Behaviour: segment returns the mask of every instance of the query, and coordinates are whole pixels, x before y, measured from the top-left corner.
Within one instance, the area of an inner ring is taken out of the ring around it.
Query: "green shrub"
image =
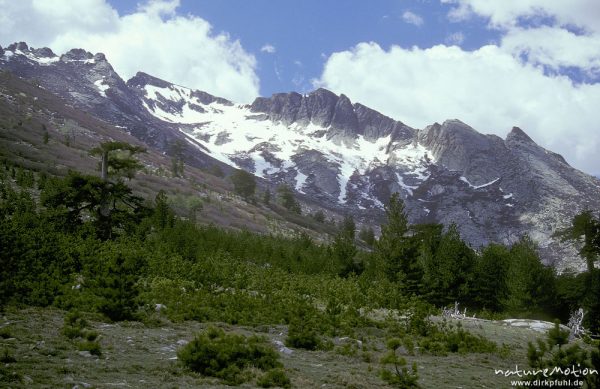
[[[471,353],[493,353],[498,351],[497,344],[479,335],[475,335],[463,329],[460,323],[455,326],[449,326],[444,323],[435,327],[429,334],[418,341],[419,346],[423,349],[435,355],[445,355],[448,353],[458,353],[462,354]]]
[[[64,326],[62,329],[62,334],[68,338],[71,339],[80,338],[78,337],[83,337],[83,333],[82,329],[78,327],[68,326]]]
[[[278,360],[279,356],[272,348],[264,343],[264,338],[254,336],[248,337],[232,334],[226,334],[223,330],[212,327],[198,335],[192,341],[178,351],[178,359],[187,367],[203,375],[221,378],[229,385],[238,385],[246,381],[250,378],[249,374],[245,369],[253,367],[263,370],[268,370],[282,366]]]
[[[307,325],[296,319],[289,326],[288,335],[285,341],[286,346],[291,347],[309,350],[314,350],[318,349],[321,343],[316,331],[309,325]]]
[[[85,331],[83,334],[83,338],[84,338],[88,341],[95,341],[98,337],[99,336],[98,332],[94,331]]]
[[[264,388],[276,387],[280,387],[286,389],[291,387],[291,382],[289,378],[286,374],[284,370],[278,368],[276,369],[272,369],[268,371],[261,377],[257,381],[257,385]]]
[[[80,342],[77,347],[78,347],[78,350],[82,351],[86,351],[90,352],[90,354],[98,356],[102,355],[101,354],[101,347],[99,343],[95,341],[83,341],[85,342]]]
[[[411,370],[406,367],[407,363],[405,359],[397,355],[397,351],[405,342],[398,338],[393,338],[387,341],[387,345],[388,351],[380,361],[383,366],[391,364],[395,367],[393,372],[384,367],[380,372],[380,377],[389,384],[399,388],[418,388],[418,375],[416,363],[413,363]]]
[[[65,315],[64,321],[64,325],[61,332],[65,336],[70,339],[80,338],[79,337],[83,338],[85,332],[84,330],[88,325],[87,321],[83,318],[81,316],[80,312],[76,310],[72,310]]]
[[[528,356],[529,366],[540,373],[527,377],[531,381],[545,378],[541,371],[547,368],[552,371],[555,368],[570,369],[574,366],[582,370],[588,368],[598,368],[598,354],[593,352],[591,354],[577,344],[567,346],[568,342],[569,331],[561,329],[557,320],[554,328],[548,331],[546,342],[538,338],[536,346],[531,342],[528,343]],[[589,387],[595,387],[598,376],[596,373],[585,377]],[[552,374],[552,379],[561,380],[568,380],[574,376],[558,372],[558,374]]]

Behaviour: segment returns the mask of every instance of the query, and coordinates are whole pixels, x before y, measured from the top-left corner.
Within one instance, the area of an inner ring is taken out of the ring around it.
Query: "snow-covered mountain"
[[[245,169],[273,186],[284,182],[295,188],[303,200],[342,214],[351,213],[363,222],[376,224],[383,214],[383,207],[393,192],[400,192],[413,222],[456,223],[464,236],[475,248],[493,241],[510,243],[527,233],[539,242],[546,259],[562,269],[567,266],[580,267],[574,249],[558,242],[551,236],[557,229],[566,225],[574,214],[585,209],[600,209],[600,180],[574,169],[561,156],[539,146],[519,128],[513,128],[505,139],[492,135],[483,135],[458,120],[450,120],[421,129],[415,129],[347,98],[321,88],[305,96],[294,92],[258,98],[250,105],[240,105],[204,92],[173,84],[140,72],[126,83],[117,75],[101,53],[94,55],[78,48],[58,57],[48,49],[32,49],[22,42],[0,50],[0,67],[36,82],[74,105],[124,129],[152,146],[167,152],[175,139],[187,142],[186,162],[200,166],[215,164]]]

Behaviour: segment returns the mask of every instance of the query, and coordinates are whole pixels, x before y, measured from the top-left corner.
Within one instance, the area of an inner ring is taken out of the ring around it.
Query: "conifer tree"
[[[420,264],[418,262],[418,246],[409,234],[410,228],[404,204],[398,193],[394,193],[385,208],[387,219],[387,224],[381,226],[381,236],[375,246],[376,255],[384,273],[390,281],[399,282],[401,287],[405,293],[412,294],[418,293],[421,280]]]
[[[254,177],[252,174],[240,169],[238,169],[229,177],[234,186],[235,193],[241,196],[246,200],[250,199],[254,195],[256,187],[256,182]]]

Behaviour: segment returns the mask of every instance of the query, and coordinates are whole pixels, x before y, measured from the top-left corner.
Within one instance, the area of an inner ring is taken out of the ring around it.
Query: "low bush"
[[[84,336],[85,329],[88,325],[86,320],[80,316],[82,315],[79,312],[79,311],[75,310],[68,312],[64,319],[64,324],[61,333],[70,339],[80,338],[79,337],[83,338]]]
[[[445,322],[437,326],[433,327],[429,334],[418,341],[418,345],[424,350],[436,355],[445,355],[448,353],[458,353],[462,354],[471,353],[492,353],[498,351],[497,344],[487,339],[482,336],[473,334],[463,329],[460,323],[455,326],[448,326]]]
[[[380,372],[380,377],[389,384],[399,388],[418,388],[418,373],[416,363],[413,363],[410,371],[407,366],[407,361],[402,357],[397,355],[397,350],[407,342],[397,338],[393,338],[387,341],[388,352],[384,355],[380,361],[384,368]],[[393,365],[394,369],[392,372],[384,366],[389,364]]]
[[[579,370],[598,369],[600,360],[598,351],[589,352],[577,344],[568,345],[568,340],[569,332],[560,328],[558,321],[555,321],[555,327],[548,331],[546,340],[537,339],[537,344],[530,342],[528,344],[528,356],[529,366],[537,371],[539,374],[528,376],[528,380],[533,381],[545,378],[544,369],[553,370],[558,367],[560,369],[552,374],[552,379],[561,380],[570,380],[574,375],[565,372],[576,366]],[[590,374],[583,377],[587,383],[587,387],[593,388],[598,387],[598,373],[594,374]]]
[[[251,375],[246,369],[253,367],[265,371],[282,366],[278,359],[279,355],[269,346],[265,344],[264,339],[256,336],[247,337],[233,334],[226,334],[223,330],[212,327],[198,335],[192,341],[178,351],[178,359],[187,367],[203,375],[220,378],[230,385],[238,385],[250,379]]]
[[[268,371],[261,377],[257,380],[257,385],[263,388],[278,387],[285,388],[283,389],[291,388],[291,382],[289,378],[283,369],[277,368]]]
[[[319,337],[314,329],[299,320],[294,320],[289,326],[288,335],[285,341],[286,346],[295,348],[299,348],[309,350],[315,350],[319,348],[321,344]]]
[[[81,351],[86,351],[90,352],[90,354],[98,356],[101,356],[101,348],[100,344],[96,341],[83,341],[85,342],[80,342],[78,345],[78,350]]]

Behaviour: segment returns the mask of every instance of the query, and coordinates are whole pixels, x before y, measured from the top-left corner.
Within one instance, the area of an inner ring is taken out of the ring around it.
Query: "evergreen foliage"
[[[301,209],[300,205],[297,201],[292,190],[288,185],[282,184],[277,189],[279,200],[282,206],[288,210],[297,214],[301,214]]]
[[[325,215],[323,211],[321,210],[317,210],[313,215],[313,219],[319,223],[324,223],[325,221]]]
[[[107,181],[109,176],[133,178],[135,174],[142,166],[134,157],[134,154],[146,152],[144,148],[132,145],[125,142],[115,141],[108,141],[101,144],[90,151],[91,155],[101,156],[100,168],[102,181]]]
[[[574,368],[583,370],[586,369],[598,369],[598,355],[596,351],[590,353],[583,348],[578,344],[574,344],[567,346],[568,340],[569,332],[561,329],[557,321],[554,328],[548,331],[546,340],[537,339],[537,344],[530,342],[528,344],[528,356],[529,366],[539,372],[526,378],[530,381],[543,380],[546,378],[543,372],[545,368],[549,372],[553,373],[549,376],[553,380],[572,380],[574,375],[569,373]],[[589,374],[580,378],[585,380],[590,388],[595,388],[598,381],[598,373],[594,374]]]
[[[360,240],[362,240],[367,246],[372,247],[374,246],[375,242],[375,235],[373,230],[372,227],[362,227],[360,231],[358,236]]]
[[[280,368],[276,368],[268,371],[261,377],[257,381],[257,386],[264,388],[277,387],[281,388],[288,389],[292,387],[291,382],[289,378],[286,374],[284,370]]]
[[[230,178],[234,186],[235,193],[241,196],[247,200],[254,196],[256,185],[255,177],[251,174],[243,170],[238,169],[233,172]]]
[[[540,260],[535,243],[529,237],[524,236],[510,248],[510,263],[508,273],[508,297],[505,303],[505,307],[508,311],[515,312],[525,312],[523,311],[535,312],[548,311],[554,304],[556,297],[556,278],[554,269],[543,265]]]
[[[232,334],[227,334],[221,329],[212,327],[199,334],[189,343],[178,351],[177,355],[180,362],[192,370],[204,375],[223,379],[226,384],[233,385],[239,385],[250,379],[247,369],[251,367],[266,371],[277,368],[282,366],[278,359],[278,355],[274,350],[264,343],[264,339],[255,336],[249,337]]]
[[[376,253],[382,265],[384,273],[390,281],[399,281],[406,278],[405,270],[408,267],[406,261],[412,259],[407,251],[407,246],[409,226],[404,204],[397,193],[394,193],[385,208],[387,220],[387,224],[381,226],[381,235],[376,247]]]
[[[184,177],[184,158],[185,144],[181,140],[177,140],[170,145],[169,150],[171,157],[171,170],[174,177]]]
[[[268,206],[269,204],[270,206],[271,198],[271,193],[270,189],[267,188],[263,194],[263,203]]]
[[[489,310],[495,312],[499,312],[503,310],[505,302],[509,295],[509,278],[508,274],[510,266],[510,252],[506,247],[496,244],[491,244],[484,248],[475,266],[473,281],[473,302],[477,307]]]
[[[476,254],[460,237],[456,225],[451,225],[441,237],[437,245],[424,252],[421,258],[424,273],[423,278],[426,287],[429,301],[435,304],[444,306],[459,301],[469,304],[471,300],[470,288],[473,281],[473,271],[476,261]]]
[[[389,384],[395,387],[404,389],[419,388],[418,381],[418,373],[416,363],[412,363],[412,369],[410,370],[406,367],[407,363],[405,358],[397,355],[397,351],[403,344],[402,340],[397,338],[393,338],[387,341],[388,352],[380,361],[382,365],[392,364],[394,367],[394,372],[384,368],[380,372],[381,378]]]
[[[571,226],[556,234],[566,240],[570,240],[578,242],[580,246],[579,253],[582,258],[586,261],[587,268],[587,272],[584,278],[586,288],[585,292],[580,297],[581,299],[580,304],[586,308],[587,314],[585,317],[585,323],[588,328],[596,332],[600,330],[600,270],[596,268],[595,264],[600,256],[600,218],[596,216],[590,211],[586,210],[575,216],[571,222]]]

